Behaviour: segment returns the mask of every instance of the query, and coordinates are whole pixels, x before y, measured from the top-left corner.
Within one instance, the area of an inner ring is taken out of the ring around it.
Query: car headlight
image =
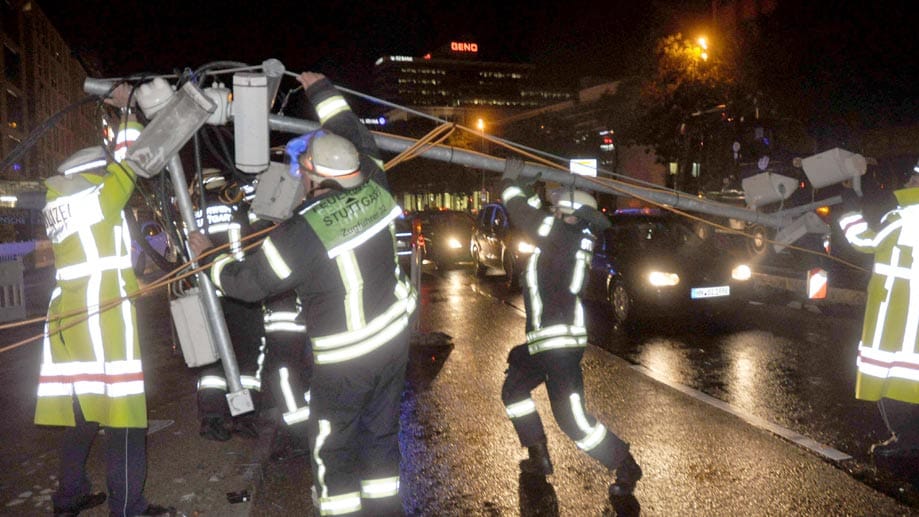
[[[447,247],[451,249],[459,249],[463,247],[461,243],[458,239],[452,237],[447,239]]]
[[[731,276],[735,280],[744,281],[749,280],[752,276],[752,271],[750,267],[744,263],[733,268]]]
[[[532,254],[535,250],[535,246],[525,241],[520,241],[517,246],[518,252],[526,254]]]
[[[678,274],[674,273],[656,271],[652,271],[647,275],[648,282],[655,287],[661,287],[674,286],[679,283],[679,278]]]

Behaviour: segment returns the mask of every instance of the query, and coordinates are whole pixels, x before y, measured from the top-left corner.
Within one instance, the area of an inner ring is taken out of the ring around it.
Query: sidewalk
[[[145,487],[145,495],[150,502],[167,506],[175,506],[185,517],[198,516],[240,517],[252,515],[252,499],[263,482],[273,428],[268,419],[261,420],[259,439],[244,439],[235,434],[228,442],[207,441],[198,435],[198,419],[192,416],[197,413],[195,393],[168,405],[149,412],[150,426],[148,433],[148,475]],[[105,478],[103,448],[95,445],[88,466],[91,478],[101,483]],[[108,517],[107,504],[79,514],[88,517]],[[248,493],[247,501],[231,503],[227,496],[233,493]]]

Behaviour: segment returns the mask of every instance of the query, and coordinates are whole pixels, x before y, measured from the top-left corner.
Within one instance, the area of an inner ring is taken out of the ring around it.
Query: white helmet
[[[577,210],[585,206],[596,210],[598,205],[595,198],[590,194],[584,191],[571,189],[563,187],[554,189],[549,192],[549,196],[550,204],[562,213],[566,215],[571,215]]]
[[[340,136],[324,131],[320,131],[311,138],[305,152],[298,157],[298,163],[302,168],[319,187],[324,187],[340,189],[349,189],[362,185],[366,179],[360,168],[360,161],[358,151],[350,141]]]
[[[62,162],[57,168],[57,172],[65,176],[76,174],[83,172],[104,172],[104,168],[108,162],[108,156],[105,150],[102,146],[94,146],[79,150]]]

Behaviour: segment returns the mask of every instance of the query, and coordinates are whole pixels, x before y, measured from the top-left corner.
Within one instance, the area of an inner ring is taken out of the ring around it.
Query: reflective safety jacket
[[[875,262],[867,290],[866,306],[861,340],[858,348],[856,398],[873,401],[888,398],[919,404],[919,188],[908,188],[895,191],[898,207],[884,215],[878,231],[871,229],[859,211],[845,213],[838,221],[847,239],[856,250],[874,254]]]
[[[541,201],[535,195],[528,199],[520,187],[511,184],[502,191],[502,199],[508,210],[511,223],[527,237],[535,248],[524,270],[524,298],[527,316],[526,337],[530,354],[559,349],[585,347],[587,343],[587,334],[581,296],[595,240],[586,224],[570,225],[541,209]]]
[[[257,251],[241,263],[225,253],[216,257],[211,272],[213,283],[227,295],[247,301],[256,301],[294,289],[303,305],[302,321],[311,340],[316,365],[342,362],[359,357],[384,345],[408,326],[410,314],[414,311],[416,296],[399,267],[396,257],[394,221],[402,212],[390,193],[373,138],[328,80],[321,80],[307,91],[324,128],[351,141],[359,151],[362,170],[371,178],[364,185],[350,190],[332,192],[311,200],[294,215],[273,229]]]
[[[52,244],[56,269],[56,286],[51,295],[43,347],[35,422],[46,425],[75,425],[71,397],[78,396],[85,419],[111,427],[147,427],[144,381],[134,307],[130,300],[116,301],[135,292],[139,286],[132,268],[130,236],[123,211],[135,187],[135,174],[124,165],[109,163],[104,174],[80,173],[69,177],[55,176],[46,180],[47,202],[43,212],[47,232]],[[114,300],[114,306],[99,307]]]

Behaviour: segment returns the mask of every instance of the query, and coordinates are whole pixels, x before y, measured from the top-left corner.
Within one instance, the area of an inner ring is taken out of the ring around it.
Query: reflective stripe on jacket
[[[587,332],[581,296],[593,247],[594,237],[585,226],[567,224],[542,209],[538,197],[532,196],[528,200],[520,186],[510,185],[502,193],[502,199],[507,208],[512,224],[526,235],[536,247],[528,260],[524,272],[524,293],[527,303],[527,329],[526,338],[530,355],[550,350],[585,347],[587,343]]]
[[[847,212],[838,221],[848,241],[859,251],[875,254],[873,271],[868,285],[862,335],[858,348],[856,397],[865,400],[878,400],[883,397],[919,404],[919,251],[919,187],[894,191],[900,206],[884,215],[879,231],[872,230],[859,212]]]

